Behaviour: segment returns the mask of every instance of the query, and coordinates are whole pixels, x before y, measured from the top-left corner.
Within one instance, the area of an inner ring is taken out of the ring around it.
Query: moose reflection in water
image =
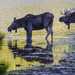
[[[52,50],[53,44],[51,41],[50,45],[48,40],[45,41],[47,41],[47,45],[45,49],[41,47],[37,47],[39,46],[35,47],[30,44],[32,44],[32,40],[27,40],[27,42],[24,48],[25,49],[19,49],[17,46],[17,40],[15,40],[15,44],[13,47],[12,42],[13,41],[8,41],[8,45],[9,49],[11,49],[14,55],[14,58],[16,58],[16,54],[17,55],[22,58],[26,60],[27,61],[31,61],[29,62],[33,61],[37,61],[41,63],[48,64],[49,64],[53,63],[54,59],[53,61],[53,55]]]

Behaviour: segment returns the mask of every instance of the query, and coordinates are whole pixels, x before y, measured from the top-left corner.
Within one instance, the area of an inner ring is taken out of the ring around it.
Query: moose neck
[[[23,22],[25,22],[23,18],[18,19],[16,20],[17,22],[19,27],[17,28],[24,28],[25,27],[25,23]]]

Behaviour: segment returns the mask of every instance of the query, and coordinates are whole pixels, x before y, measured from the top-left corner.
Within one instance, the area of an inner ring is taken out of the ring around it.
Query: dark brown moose
[[[68,11],[67,9],[63,12],[65,13],[61,12],[59,12],[63,15],[66,15],[64,16],[59,18],[59,21],[62,22],[64,22],[67,26],[68,24],[68,29],[70,29],[70,23],[75,23],[75,8],[72,9]]]
[[[51,32],[51,38],[53,41],[53,32],[52,28],[54,15],[52,13],[46,12],[44,13],[43,13],[39,15],[28,14],[24,17],[19,19],[14,18],[14,20],[10,26],[8,27],[8,31],[11,32],[12,30],[16,30],[14,31],[17,32],[17,29],[20,28],[24,28],[26,30],[27,34],[27,39],[31,39],[32,37],[32,30],[40,30],[45,28],[47,32],[46,40],[49,35]]]

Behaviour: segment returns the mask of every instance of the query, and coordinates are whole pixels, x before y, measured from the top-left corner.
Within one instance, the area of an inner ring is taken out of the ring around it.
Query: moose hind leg
[[[47,35],[45,39],[47,39],[50,33],[50,28],[48,27],[46,28],[47,34]]]
[[[46,28],[47,34],[47,35],[45,39],[47,39],[50,33],[51,33],[51,42],[53,42],[53,32],[52,27],[50,28],[51,27]]]
[[[52,19],[50,26],[51,38],[51,42],[53,42],[53,31],[52,27],[53,25],[53,21]]]
[[[51,42],[53,42],[53,30],[51,30]]]

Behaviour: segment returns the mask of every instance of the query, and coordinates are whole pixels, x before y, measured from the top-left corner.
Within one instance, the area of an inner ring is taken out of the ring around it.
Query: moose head
[[[61,14],[65,16],[60,17],[59,20],[60,22],[64,22],[67,26],[68,24],[68,29],[70,29],[70,23],[75,23],[75,8],[72,9],[68,11],[67,9],[65,10],[63,11],[65,12],[62,12],[60,11]]]
[[[18,26],[16,22],[14,21],[16,21],[16,17],[15,17],[13,22],[12,23],[8,28],[8,31],[11,32],[12,30],[16,30],[15,31],[17,34],[17,30]]]

